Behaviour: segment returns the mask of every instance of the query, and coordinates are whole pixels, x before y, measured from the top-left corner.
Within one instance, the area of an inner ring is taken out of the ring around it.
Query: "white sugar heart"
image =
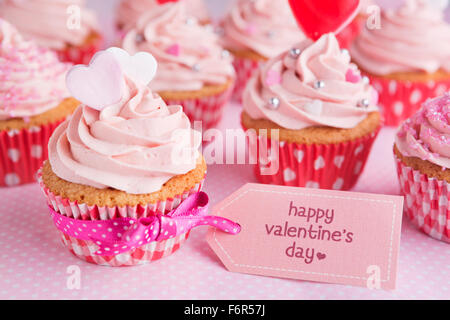
[[[121,68],[115,57],[112,53],[104,51],[99,51],[92,59],[89,66],[81,65],[74,66],[68,73],[66,77],[66,84],[68,89],[74,98],[94,109],[101,110],[107,106],[119,102],[123,95],[124,88],[123,73]]]
[[[322,114],[323,108],[323,102],[320,100],[313,100],[313,101],[306,104],[303,106],[304,111],[312,115],[319,116]]]
[[[124,73],[131,79],[140,83],[144,85],[148,85],[154,77],[156,73],[157,69],[157,63],[155,58],[150,53],[144,52],[139,52],[132,56],[126,51],[120,48],[112,47],[106,50],[111,53],[115,56],[121,67]]]

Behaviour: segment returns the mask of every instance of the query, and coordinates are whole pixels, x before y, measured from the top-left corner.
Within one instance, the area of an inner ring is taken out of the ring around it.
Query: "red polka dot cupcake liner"
[[[103,39],[100,37],[98,37],[92,41],[88,44],[85,44],[79,47],[71,46],[64,49],[55,51],[58,56],[59,60],[63,62],[70,62],[74,64],[84,64],[88,65],[95,53],[99,51],[103,44]]]
[[[233,65],[235,69],[236,73],[236,83],[233,91],[232,98],[237,101],[242,102],[242,96],[248,82],[252,76],[256,74],[259,68],[264,62],[261,60],[256,60],[241,58],[235,56],[233,61]]]
[[[367,75],[370,79],[371,84],[379,92],[379,106],[384,117],[385,121],[385,125],[397,127],[405,120],[411,117],[415,112],[419,110],[421,106],[427,99],[442,95],[450,89],[450,79],[441,81],[416,82],[410,81],[401,81],[389,79],[372,75]]]
[[[5,130],[0,132],[0,187],[11,187],[29,183],[35,182],[37,178],[36,174],[44,161],[48,156],[48,141],[51,135],[56,128],[62,121],[40,126],[30,127],[29,129],[15,130]]]
[[[323,145],[317,144],[310,145],[284,142],[270,139],[260,136],[256,139],[249,139],[250,154],[257,162],[253,170],[260,183],[321,189],[348,190],[353,188],[364,169],[370,151],[379,131],[378,128],[375,132],[356,140],[343,143]]]
[[[93,205],[91,206],[64,198],[55,194],[48,189],[43,182],[41,171],[38,171],[38,180],[41,188],[47,200],[48,205],[52,207],[57,213],[74,219],[83,220],[105,220],[123,218],[129,218],[138,219],[153,216],[157,214],[165,214],[177,208],[186,198],[202,190],[203,181],[191,189],[169,199],[143,205],[118,207],[120,206],[109,207]],[[121,254],[108,256],[100,256],[95,254],[99,246],[92,241],[86,241],[72,237],[60,231],[62,242],[76,257],[91,263],[109,266],[130,266],[148,263],[168,256],[179,249],[180,245],[186,241],[189,235],[188,232],[167,240],[151,242],[142,246]]]
[[[445,181],[441,181],[434,178],[431,178],[417,170],[405,165],[401,160],[396,157],[397,171],[400,183],[401,191],[405,198],[404,209],[405,214],[412,222],[416,226],[425,233],[431,237],[442,241],[450,243],[450,208],[449,204],[450,190],[450,185]]]
[[[169,105],[179,105],[183,106],[183,110],[192,122],[197,121],[201,121],[204,130],[215,127],[220,121],[223,115],[224,110],[227,104],[230,99],[233,88],[232,84],[231,86],[221,93],[214,95],[191,99],[163,99]]]
[[[358,16],[347,26],[338,34],[336,36],[341,48],[350,48],[351,45],[353,41],[360,33],[362,29],[364,24],[365,18]]]

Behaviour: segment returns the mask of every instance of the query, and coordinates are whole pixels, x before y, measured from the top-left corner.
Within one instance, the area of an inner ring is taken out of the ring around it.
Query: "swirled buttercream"
[[[45,112],[52,108],[57,107],[60,102],[70,95],[66,89],[64,79],[70,65],[59,62],[57,56],[52,52],[47,49],[41,48],[31,41],[25,41],[15,28],[5,21],[0,19],[0,120],[15,118],[25,118],[40,114]]]
[[[122,0],[119,6],[118,11],[117,22],[122,28],[126,30],[131,28],[135,26],[140,16],[144,13],[154,9],[155,7],[160,5],[157,0]],[[209,20],[209,14],[207,9],[203,1],[205,0],[182,0],[188,2],[187,11],[188,15],[192,16],[199,20],[199,22],[205,22]]]
[[[269,61],[260,71],[258,75],[251,79],[244,93],[243,102],[244,109],[253,119],[268,119],[284,128],[296,130],[312,126],[327,126],[339,128],[352,128],[358,125],[370,112],[377,111],[377,96],[375,91],[368,83],[367,78],[361,78],[359,71],[350,61],[350,56],[346,50],[340,50],[339,45],[334,35],[330,33],[323,36],[315,42],[306,40],[296,46],[296,50],[290,50]]]
[[[200,25],[195,21],[190,21],[186,13],[184,2],[162,4],[150,12],[142,16],[139,20],[136,28],[129,31],[123,41],[122,47],[131,54],[141,51],[150,52],[158,62],[158,72],[150,87],[155,91],[193,91],[202,89],[206,85],[218,85],[227,83],[234,75],[234,70],[232,66],[232,58],[224,52],[218,43],[217,35],[211,30]]]
[[[426,102],[422,108],[413,116],[402,124],[396,136],[395,145],[402,155],[409,157],[416,157],[430,162],[445,168],[450,168],[450,93]]]
[[[143,194],[159,191],[168,180],[177,175],[185,174],[196,167],[201,139],[201,134],[191,129],[190,121],[184,113],[181,106],[167,106],[160,97],[152,93],[147,86],[139,85],[126,77],[125,93],[121,101],[98,111],[85,105],[79,106],[71,119],[58,127],[49,142],[49,160],[54,173],[64,180],[97,188],[112,188],[132,194]]]

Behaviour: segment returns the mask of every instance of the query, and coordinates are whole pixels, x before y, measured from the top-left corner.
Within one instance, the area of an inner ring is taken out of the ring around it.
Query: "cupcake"
[[[219,121],[223,113],[223,109],[230,97],[235,77],[231,56],[218,43],[217,35],[211,29],[202,26],[187,16],[184,2],[174,3],[170,2],[159,6],[139,19],[137,26],[126,34],[121,47],[131,54],[142,51],[151,53],[157,59],[159,71],[151,84],[152,90],[156,92],[169,104],[179,104],[183,106],[185,112],[192,121],[202,121],[205,129],[215,126]]]
[[[355,65],[350,62],[350,57],[347,50],[341,50],[335,36],[330,33],[322,36],[315,42],[311,40],[305,40],[290,50],[267,62],[256,76],[250,80],[243,96],[243,112],[241,118],[242,124],[249,137],[250,154],[256,163],[255,172],[257,178],[260,182],[292,186],[343,190],[347,190],[353,187],[364,168],[369,152],[381,125],[381,117],[377,107],[377,92],[370,86],[367,78],[361,77]]]
[[[152,10],[157,6],[163,3],[165,1],[153,0],[122,0],[119,5],[117,12],[117,20],[116,24],[119,31],[129,30],[135,26],[140,16]],[[187,2],[187,14],[192,17],[198,20],[200,24],[208,24],[210,21],[208,10],[203,0],[182,0]]]
[[[78,257],[92,263],[116,266],[133,265],[155,260],[176,250],[187,238],[189,229],[160,241],[142,244],[142,239],[124,251],[119,248],[101,254],[95,237],[102,230],[106,231],[104,239],[117,243],[128,240],[127,228],[117,231],[116,227],[124,222],[132,224],[137,219],[143,219],[140,226],[153,223],[152,217],[165,214],[174,209],[187,198],[200,191],[206,174],[206,164],[198,149],[201,143],[201,134],[191,128],[191,124],[180,105],[168,105],[148,88],[148,84],[156,69],[156,63],[150,55],[141,52],[137,58],[132,58],[122,50],[117,48],[102,51],[95,55],[89,67],[79,66],[73,68],[67,75],[67,85],[72,94],[81,102],[71,119],[61,124],[52,135],[49,142],[49,160],[44,164],[39,177],[41,187],[48,201],[53,218],[61,234],[63,243]],[[83,238],[81,231],[87,226],[92,233]],[[69,230],[71,224],[80,225],[80,230]],[[62,224],[67,224],[68,228],[61,228]]]
[[[360,0],[359,11],[357,15],[348,26],[347,26],[336,36],[342,48],[350,48],[354,40],[359,34],[364,27],[366,22],[369,17],[369,12],[370,12],[369,8],[374,5],[373,0]]]
[[[0,3],[0,17],[12,23],[26,39],[32,39],[40,46],[54,50],[61,61],[77,64],[82,63],[88,63],[94,54],[100,47],[102,43],[102,37],[99,31],[93,11],[86,8],[84,0],[39,0],[25,1],[5,0]]]
[[[352,57],[363,73],[369,77],[373,86],[377,89],[381,108],[387,125],[396,126],[403,120],[411,116],[427,98],[441,95],[450,88],[450,27],[444,20],[442,11],[426,1],[420,0],[407,1],[398,8],[393,8],[382,11],[380,29],[364,29],[352,45],[351,52]]]
[[[241,100],[243,91],[247,82],[257,71],[260,66],[269,59],[274,57],[288,49],[305,38],[298,26],[287,1],[281,1],[259,0],[252,1],[248,0],[239,0],[233,6],[223,22],[223,46],[234,55],[234,65],[236,72],[236,83],[233,95],[236,99]]]
[[[427,101],[419,111],[402,124],[396,136],[394,149],[401,189],[405,199],[404,211],[414,224],[424,232],[432,237],[443,241],[450,242],[450,209],[449,205],[450,185],[450,94]]]
[[[35,181],[37,172],[47,155],[47,143],[52,132],[63,120],[73,112],[77,105],[77,101],[70,98],[65,86],[64,76],[71,65],[59,62],[57,57],[52,51],[38,47],[33,42],[25,41],[15,28],[5,21],[0,19],[0,186],[14,186]]]

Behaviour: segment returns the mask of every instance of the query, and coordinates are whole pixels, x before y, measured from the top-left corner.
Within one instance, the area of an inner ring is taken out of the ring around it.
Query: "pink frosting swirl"
[[[41,46],[47,47],[56,50],[64,49],[68,44],[77,46],[82,44],[93,30],[97,30],[97,22],[93,12],[86,8],[84,0],[29,0],[25,1],[21,0],[5,0],[0,3],[0,17],[14,24],[25,38],[35,40]],[[79,28],[69,28],[67,27],[70,16],[67,11],[70,6],[76,6],[80,8],[80,23]]]
[[[131,28],[135,26],[140,16],[144,13],[154,9],[155,7],[160,5],[157,0],[122,0],[119,6],[118,11],[117,22],[126,30]],[[201,22],[205,22],[209,20],[209,14],[203,0],[181,0],[188,2],[187,11],[188,15],[197,18]]]
[[[200,90],[206,85],[224,84],[235,76],[232,64],[232,59],[229,55],[225,55],[223,50],[218,43],[218,38],[213,31],[200,25],[195,21],[189,21],[185,8],[185,2],[169,3],[159,6],[149,13],[142,16],[138,22],[136,28],[129,31],[123,41],[122,47],[131,54],[143,51],[151,53],[158,62],[158,72],[150,87],[156,91],[183,91]]]
[[[68,92],[65,85],[65,75],[71,65],[63,63],[60,63],[56,55],[49,50],[37,47],[33,42],[23,40],[21,36],[14,27],[0,18],[0,120],[12,118],[26,118],[43,113],[48,110],[55,107],[65,98],[69,96]]]
[[[297,24],[287,1],[259,0],[252,1],[244,0],[239,0],[232,8],[230,12],[225,19],[223,26],[225,35],[224,46],[236,50],[249,48],[255,52],[267,58],[271,58],[281,53],[305,38]]]
[[[403,123],[398,132],[396,138],[396,145],[401,154],[408,157],[416,157],[430,162],[440,166],[445,169],[450,168],[450,93],[443,96],[427,101],[419,112]]]
[[[359,124],[370,112],[377,111],[377,97],[376,92],[368,83],[367,79],[361,77],[357,68],[350,61],[350,56],[346,50],[340,50],[339,45],[334,35],[330,33],[323,36],[315,42],[307,39],[295,47],[302,52],[294,56],[292,51],[286,52],[271,60],[263,67],[257,77],[251,79],[244,93],[243,100],[244,109],[253,119],[269,119],[283,128],[296,130],[312,126],[327,126],[339,128],[352,128]],[[278,103],[277,109],[270,103],[271,99],[276,99]]]
[[[153,94],[149,88],[126,79],[126,92],[120,102],[107,107],[100,112],[85,105],[79,106],[71,119],[58,127],[49,141],[49,160],[55,174],[65,180],[102,189],[109,187],[132,194],[142,194],[156,192],[170,179],[177,175],[185,174],[196,167],[196,162],[199,157],[199,147],[201,143],[201,134],[191,129],[190,121],[184,113],[181,106],[167,106],[159,96]]]
[[[450,71],[450,27],[444,20],[443,12],[425,0],[409,0],[397,9],[388,9],[382,12],[381,19],[381,28],[370,30],[366,27],[355,41],[351,49],[351,53],[354,60],[361,68],[373,74],[382,75],[398,72],[404,72],[423,71],[431,73],[441,69]]]

